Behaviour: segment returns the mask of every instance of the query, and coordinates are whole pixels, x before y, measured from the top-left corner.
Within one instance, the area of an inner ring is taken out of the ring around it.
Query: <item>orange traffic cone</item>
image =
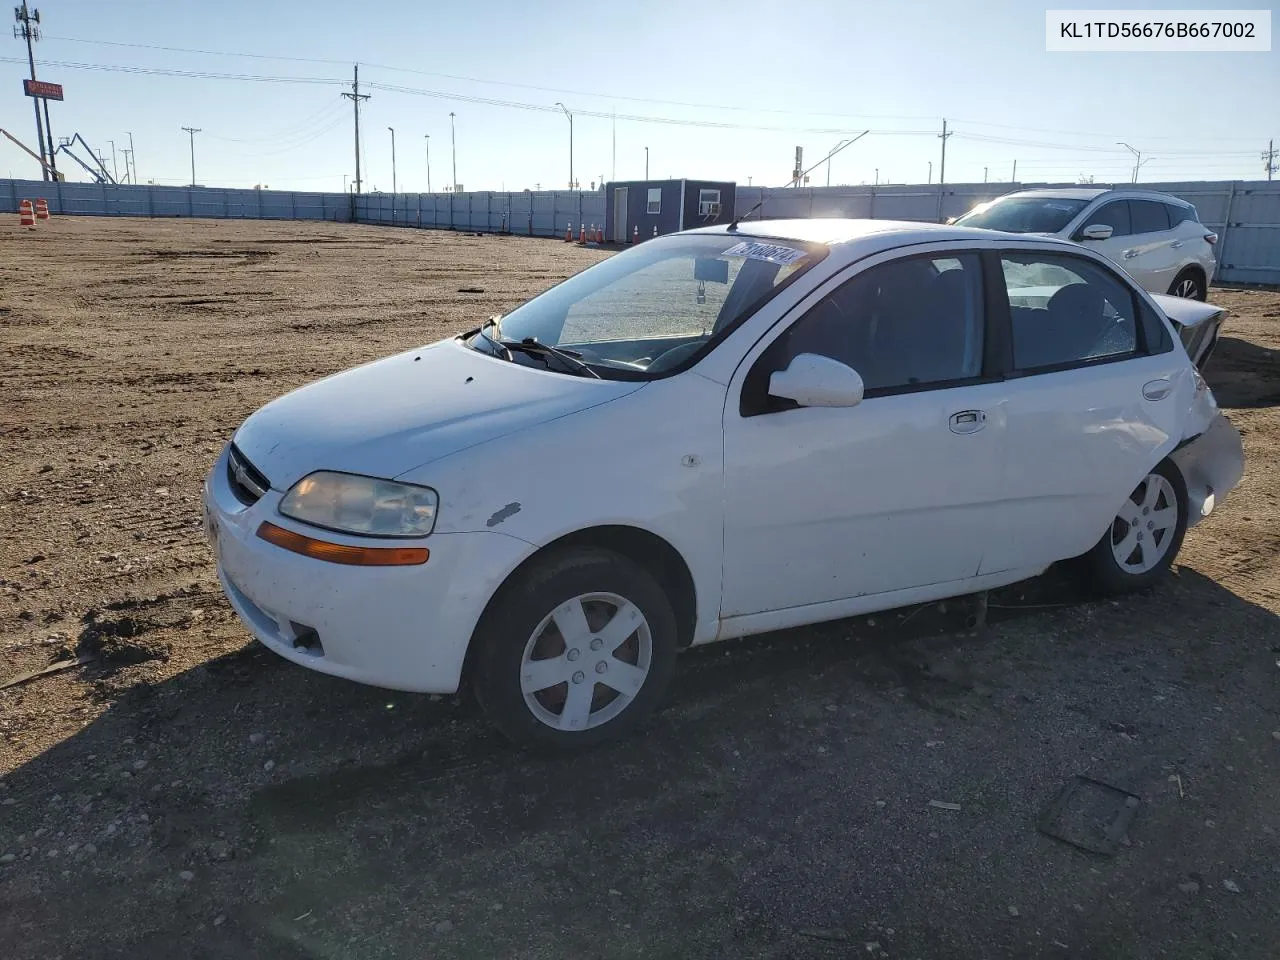
[[[601,244],[605,243],[605,234],[602,224],[598,229],[597,238],[597,242]]]
[[[20,202],[20,227],[25,227],[33,230],[36,227],[34,209],[31,200],[25,199]]]
[[[572,227],[571,222],[568,223],[565,237],[565,242],[572,242]]]
[[[35,202],[35,215],[37,219],[46,220],[50,219],[50,216],[47,201],[44,199],[37,199]]]
[[[578,241],[581,244],[585,244],[586,240],[585,229],[585,223],[580,223],[580,227]]]
[[[638,226],[633,227],[633,232],[630,243],[634,244],[639,242]]]

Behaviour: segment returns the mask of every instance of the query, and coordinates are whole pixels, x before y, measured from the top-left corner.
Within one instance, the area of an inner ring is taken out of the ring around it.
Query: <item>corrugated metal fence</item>
[[[185,217],[351,221],[351,197],[341,193],[324,193],[144,185],[118,185],[68,182],[58,183],[16,180],[0,180],[0,212],[17,212],[19,200],[41,198],[48,200],[51,213],[102,216]]]
[[[570,225],[576,235],[580,225],[603,224],[606,202],[602,192],[547,191],[361,195],[210,188],[113,185],[0,180],[0,212],[16,212],[21,198],[46,197],[54,214],[334,220],[388,225],[561,237]],[[1195,204],[1205,225],[1219,233],[1217,279],[1226,282],[1280,283],[1280,181],[1203,181],[1138,185],[1175,195]],[[753,218],[844,217],[937,221],[966,212],[976,203],[1037,184],[949,184],[940,189],[937,185],[896,185],[790,189],[737,187],[736,211],[743,214],[763,198],[765,203]]]

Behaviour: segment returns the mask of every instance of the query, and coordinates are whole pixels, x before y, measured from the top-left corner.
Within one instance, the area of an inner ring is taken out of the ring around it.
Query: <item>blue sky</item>
[[[506,1],[338,3],[321,0],[46,0],[40,6],[44,38],[36,47],[38,77],[64,84],[67,100],[50,106],[55,136],[77,132],[120,165],[132,131],[139,178],[164,183],[190,182],[187,125],[201,128],[195,142],[198,183],[339,191],[354,174],[351,105],[339,97],[357,60],[371,96],[361,110],[364,188],[391,190],[391,125],[396,128],[398,189],[426,190],[428,133],[433,187],[440,191],[450,180],[450,111],[456,112],[457,178],[467,189],[564,188],[569,180],[569,124],[555,102],[574,110],[574,173],[585,189],[593,180],[641,178],[648,146],[651,177],[710,177],[772,185],[786,183],[797,144],[811,165],[847,136],[873,131],[831,161],[831,183],[924,182],[931,162],[936,183],[942,117],[956,133],[947,146],[947,182],[1010,179],[1016,158],[1019,180],[1129,180],[1133,160],[1118,139],[1154,158],[1142,169],[1143,180],[1259,178],[1268,137],[1280,138],[1280,53],[1046,53],[1044,11],[1076,6],[1015,0],[962,4],[947,0],[779,3],[651,0],[644,3]],[[0,125],[34,145],[32,105],[19,91],[26,69],[24,44],[9,38],[0,48]],[[38,176],[34,162],[0,138],[0,176]],[[277,78],[257,81],[76,68],[72,64]],[[1239,8],[1249,3],[1165,3],[1095,5],[1099,10],[1142,7]],[[611,123],[610,112],[681,123],[621,118]],[[824,166],[810,175],[817,186],[827,182]],[[68,163],[68,179],[86,179]],[[218,55],[152,48],[191,48]]]

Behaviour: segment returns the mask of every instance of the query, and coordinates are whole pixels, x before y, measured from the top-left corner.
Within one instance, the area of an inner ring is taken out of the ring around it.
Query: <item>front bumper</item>
[[[453,693],[458,688],[467,648],[479,617],[498,586],[535,547],[525,541],[499,532],[436,534],[417,542],[396,541],[396,545],[425,545],[431,550],[427,564],[396,567],[360,567],[339,565],[295,554],[260,539],[255,532],[264,520],[313,536],[318,532],[279,515],[277,507],[283,495],[273,489],[251,506],[246,506],[232,494],[226,467],[228,452],[224,449],[205,482],[205,522],[215,551],[219,579],[233,609],[258,640],[282,657],[317,671],[381,687],[420,692]],[[326,533],[322,536],[337,542],[368,546],[368,539]]]
[[[1183,476],[1189,500],[1188,527],[1193,526],[1209,514],[1239,483],[1243,475],[1244,457],[1240,434],[1225,416],[1219,413],[1210,423],[1207,429],[1192,440],[1176,449],[1171,457]]]

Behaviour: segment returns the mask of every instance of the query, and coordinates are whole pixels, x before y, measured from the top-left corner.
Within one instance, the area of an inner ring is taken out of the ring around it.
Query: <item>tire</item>
[[[1202,302],[1206,300],[1207,294],[1205,278],[1202,272],[1194,268],[1187,268],[1179,273],[1168,291],[1169,295],[1197,300]]]
[[[492,724],[508,738],[520,744],[554,750],[580,749],[622,737],[633,731],[659,704],[670,682],[677,652],[677,623],[673,608],[656,579],[639,565],[619,554],[599,548],[577,548],[549,555],[505,585],[476,630],[473,684],[476,697]]]
[[[1085,571],[1093,586],[1106,595],[1115,595],[1142,590],[1154,585],[1169,569],[1181,546],[1186,531],[1188,507],[1185,484],[1179,471],[1169,460],[1163,460],[1140,482],[1097,544],[1083,558]],[[1177,511],[1172,518],[1159,516],[1166,508]],[[1162,520],[1171,520],[1166,526],[1158,527]]]

